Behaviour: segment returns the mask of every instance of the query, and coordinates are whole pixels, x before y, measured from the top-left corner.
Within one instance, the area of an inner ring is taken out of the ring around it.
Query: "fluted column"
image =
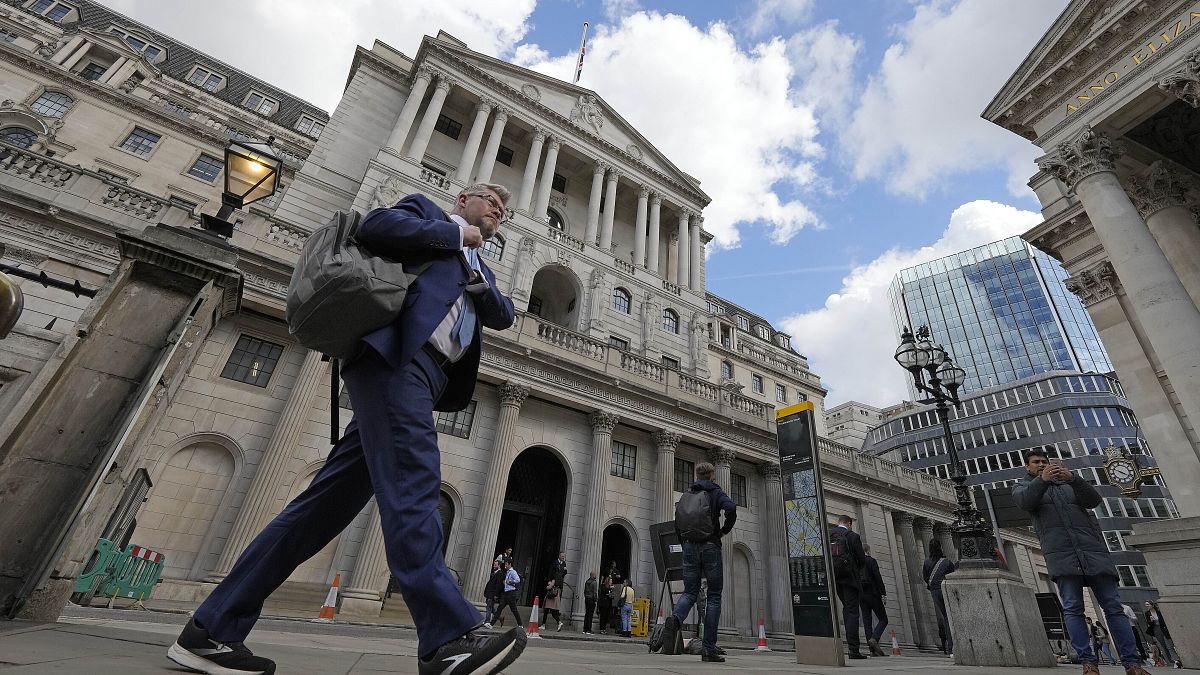
[[[724,629],[734,629],[736,625],[736,612],[732,611],[736,604],[735,597],[736,589],[732,578],[733,562],[733,537],[732,532],[721,539],[723,562],[723,576],[722,609],[720,625]],[[708,453],[709,460],[716,466],[716,482],[728,493],[732,494],[731,464],[736,455],[734,449],[718,447],[710,449]]]
[[[494,116],[492,125],[477,175],[476,182],[484,183],[490,182],[509,113],[506,108],[498,107]]]
[[[1200,312],[1119,182],[1115,172],[1115,161],[1122,151],[1105,136],[1088,127],[1075,139],[1061,144],[1037,162],[1042,169],[1055,176],[1076,193],[1125,291],[1128,307],[1136,317],[1176,394],[1183,412],[1192,420],[1200,420],[1200,328]],[[1198,460],[1194,452],[1182,452],[1168,448],[1155,453],[1164,475],[1187,475],[1195,471]],[[1200,515],[1200,508],[1193,502],[1180,503],[1183,517]]]
[[[357,556],[353,575],[343,594],[343,598],[339,613],[352,616],[379,616],[390,577],[390,573],[378,506],[373,503],[371,513],[360,550]]]
[[[264,451],[257,470],[216,567],[214,577],[223,578],[229,571],[243,550],[275,514],[274,508],[278,489],[286,477],[296,443],[304,428],[320,385],[324,382],[326,367],[319,352],[308,351],[292,390]]]
[[[703,284],[701,278],[702,261],[703,257],[701,239],[703,216],[697,215],[692,221],[690,228],[689,246],[690,250],[690,269],[689,288],[695,291],[703,291]]]
[[[558,153],[561,146],[561,140],[556,137],[551,137],[547,145],[546,156],[536,203],[531,215],[538,219],[547,218],[550,195],[552,189]]]
[[[527,386],[512,382],[506,382],[498,387],[500,406],[492,455],[475,520],[472,548],[468,570],[461,571],[464,581],[464,592],[468,600],[478,603],[483,601],[483,590],[495,547],[498,527],[502,513],[509,472],[516,453],[514,442],[517,422],[521,406],[531,391]]]
[[[532,143],[524,171],[520,192],[517,197],[517,208],[528,212],[532,203],[533,194],[544,142],[547,136],[546,130],[537,126],[534,131]]]
[[[913,610],[915,615],[914,638],[920,646],[935,646],[937,642],[936,627],[931,637],[928,620],[933,618],[930,612],[931,603],[924,600],[928,595],[922,578],[921,569],[923,558],[918,546],[914,529],[914,515],[901,512],[898,516],[898,526],[906,563],[909,594],[912,599]]]
[[[660,238],[661,194],[653,193],[650,200],[650,209],[647,241],[647,269],[651,272],[659,272]]]
[[[607,180],[605,202],[605,207],[602,220],[602,226],[598,246],[608,252],[611,248],[617,200],[617,187],[621,173],[614,169],[609,172]]]
[[[434,71],[426,65],[420,65],[414,75],[409,94],[403,106],[387,142],[386,147],[391,149],[398,153],[402,150],[404,143],[408,136],[420,105],[427,91],[429,85],[434,75]]]
[[[792,605],[790,595],[786,522],[784,510],[781,474],[779,463],[767,462],[758,465],[758,470],[765,482],[765,518],[762,537],[765,541],[767,557],[766,565],[767,579],[766,588],[770,613],[768,628],[771,633],[792,634]]]
[[[941,546],[946,557],[955,562],[959,559],[959,555],[953,539],[951,526],[946,523],[942,523],[938,522],[933,524],[933,530],[934,536]]]
[[[1168,260],[1195,305],[1200,308],[1200,230],[1187,202],[1187,188],[1177,167],[1165,161],[1160,160],[1150,165],[1146,171],[1132,179],[1130,194],[1147,227]]]
[[[445,75],[439,75],[435,90],[426,109],[425,113],[413,139],[412,144],[406,156],[419,162],[423,159],[439,116],[446,98],[452,86],[456,84],[455,80]]]
[[[887,532],[888,553],[890,557],[893,586],[891,598],[895,605],[895,610],[900,618],[899,635],[905,640],[915,644],[919,644],[917,628],[918,620],[913,604],[912,591],[902,557],[902,542],[896,521],[897,514],[891,509],[883,507],[884,526]]]
[[[647,224],[649,188],[643,186],[639,189],[635,222],[635,233],[633,265],[638,266],[645,266],[645,261],[647,238]]]
[[[679,216],[676,252],[677,264],[677,275],[674,282],[682,288],[687,288],[690,277],[689,220],[691,213],[688,209],[681,209]]]
[[[597,161],[593,167],[593,172],[584,240],[589,244],[596,244],[599,230],[600,216],[600,208],[602,200],[603,178],[610,165],[603,161]]]
[[[577,570],[579,583],[574,585],[581,591],[583,581],[587,579],[591,571],[599,571],[603,532],[604,510],[607,493],[607,483],[611,468],[612,446],[612,433],[618,421],[617,416],[604,411],[596,411],[590,417],[592,429],[592,443],[591,480],[584,512],[580,561]],[[582,611],[583,607],[582,603],[577,603],[577,611]]]
[[[652,435],[657,452],[655,483],[655,524],[674,520],[674,467],[676,450],[681,438],[679,434],[664,430],[659,430]],[[663,583],[658,581],[656,575],[654,583],[654,602],[658,602],[658,598],[665,597],[662,592]],[[671,608],[663,607],[665,615]]]
[[[458,181],[465,183],[469,182],[482,139],[488,117],[495,104],[490,99],[484,98],[475,106],[475,117],[464,148],[455,177]]]

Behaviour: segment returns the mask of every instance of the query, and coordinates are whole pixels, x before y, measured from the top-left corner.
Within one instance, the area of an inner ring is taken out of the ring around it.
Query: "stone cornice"
[[[1111,262],[1104,260],[1064,280],[1065,287],[1079,297],[1085,307],[1089,307],[1109,298],[1115,297],[1121,291],[1121,285]]]

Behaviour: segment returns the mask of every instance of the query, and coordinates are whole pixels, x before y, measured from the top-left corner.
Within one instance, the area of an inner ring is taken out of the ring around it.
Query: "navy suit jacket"
[[[422,194],[413,194],[404,198],[391,208],[374,209],[361,222],[356,239],[373,254],[392,259],[410,268],[429,262],[429,267],[416,278],[410,286],[401,312],[395,321],[366,335],[363,340],[374,349],[395,369],[407,365],[427,341],[464,291],[470,277],[470,269],[460,246],[460,229],[444,211]],[[473,300],[478,319],[472,344],[458,361],[447,366],[448,384],[435,405],[435,410],[455,411],[464,409],[470,402],[476,382],[482,341],[482,326],[501,331],[511,327],[515,320],[513,302],[498,290],[494,275],[480,256],[481,271],[490,285],[482,294],[468,294],[467,298]]]

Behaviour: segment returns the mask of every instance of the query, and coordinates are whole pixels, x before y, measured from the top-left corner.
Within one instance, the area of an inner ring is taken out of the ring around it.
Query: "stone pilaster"
[[[647,241],[646,266],[649,271],[657,273],[659,270],[661,205],[662,200],[661,195],[652,192],[650,202],[650,208]]]
[[[612,433],[618,422],[617,416],[605,411],[596,411],[589,417],[592,428],[592,457],[588,498],[585,503],[581,539],[581,557],[576,569],[579,583],[575,585],[581,593],[583,580],[587,579],[591,571],[599,572],[605,507],[607,492],[607,481],[610,474],[612,454]],[[577,603],[577,611],[582,611],[583,607],[582,603]]]
[[[1189,207],[1187,196],[1188,188],[1178,168],[1168,162],[1162,160],[1152,163],[1141,175],[1132,178],[1129,194],[1151,233],[1194,303],[1200,308],[1200,229]]]
[[[433,70],[426,65],[422,64],[413,75],[411,88],[387,142],[386,147],[391,149],[397,153],[401,151],[403,145],[408,136],[420,105],[435,74]]]
[[[599,231],[601,200],[602,202],[604,177],[610,165],[599,159],[593,166],[593,171],[584,239],[587,244],[596,244]]]
[[[293,450],[309,416],[313,402],[327,368],[319,352],[308,351],[285,407],[275,426],[243,504],[238,511],[234,526],[221,554],[213,577],[218,581],[227,574],[243,550],[274,515],[277,489],[283,483],[292,462]]]
[[[508,109],[499,106],[494,114],[492,125],[476,179],[477,182],[490,182],[506,123],[510,113]]]
[[[922,579],[921,568],[924,558],[918,546],[914,528],[915,518],[911,513],[898,513],[897,523],[904,553],[907,570],[908,588],[915,619],[913,638],[919,646],[936,646],[937,641],[936,620],[930,613],[932,603],[928,599],[928,592]],[[932,618],[935,622],[933,634],[929,633],[929,622]]]
[[[765,542],[767,579],[766,589],[770,614],[768,628],[769,632],[787,635],[792,634],[792,607],[790,593],[786,523],[785,519],[780,464],[773,462],[758,464],[758,470],[764,481],[765,515],[761,540]]]
[[[378,506],[374,505],[364,535],[364,539],[357,557],[353,576],[347,589],[344,593],[339,613],[345,616],[376,617],[380,614],[390,575]]]
[[[735,597],[736,588],[732,578],[733,560],[733,532],[721,538],[723,562],[723,574],[724,580],[722,596],[722,611],[720,623],[721,630],[732,630],[736,628],[736,622],[735,611],[725,611],[724,608],[732,609],[736,606]],[[731,464],[737,455],[735,450],[728,448],[719,447],[710,449],[708,453],[709,461],[713,463],[716,468],[716,476],[715,480],[732,498],[732,485]]]
[[[500,406],[492,455],[475,521],[473,542],[468,569],[461,572],[464,579],[464,593],[468,600],[478,603],[483,602],[483,589],[486,582],[485,573],[489,570],[495,547],[498,527],[502,513],[509,472],[516,453],[514,445],[517,421],[522,403],[531,392],[528,386],[510,381],[498,386]]]
[[[488,117],[496,104],[489,99],[485,98],[476,104],[474,119],[461,156],[455,179],[463,183],[469,182],[482,140]]]
[[[536,200],[531,215],[538,219],[545,219],[548,215],[548,209],[558,155],[561,145],[561,139],[552,136],[547,144],[546,157]]]
[[[516,208],[528,211],[533,201],[535,182],[541,158],[543,146],[547,136],[546,130],[540,127],[536,127],[533,134],[531,146],[523,175],[521,187],[517,197]]]
[[[609,172],[606,185],[605,204],[602,220],[602,225],[598,245],[603,250],[607,251],[611,249],[615,212],[617,204],[617,195],[618,183],[621,176],[621,171],[614,169]]]
[[[650,191],[645,185],[639,189],[635,222],[635,232],[633,262],[634,266],[644,266],[646,253],[648,202]]]
[[[419,163],[423,159],[439,115],[450,90],[457,82],[453,79],[443,74],[439,74],[435,89],[406,156]]]

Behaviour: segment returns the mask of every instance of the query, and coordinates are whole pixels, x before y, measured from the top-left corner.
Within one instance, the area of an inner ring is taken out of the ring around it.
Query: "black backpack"
[[[690,542],[697,542],[709,540],[716,532],[712,510],[711,499],[707,491],[694,486],[688,491],[683,493],[676,504],[675,513],[675,525],[682,540]]]
[[[848,539],[848,531],[839,527],[835,527],[830,532],[829,538],[830,544],[830,551],[835,579],[853,579],[857,573],[855,561],[850,549]]]
[[[647,641],[649,653],[659,653],[667,655],[677,655],[682,653],[683,645],[682,631],[675,631],[673,644],[664,644],[664,631],[666,623],[651,626],[648,642]]]

